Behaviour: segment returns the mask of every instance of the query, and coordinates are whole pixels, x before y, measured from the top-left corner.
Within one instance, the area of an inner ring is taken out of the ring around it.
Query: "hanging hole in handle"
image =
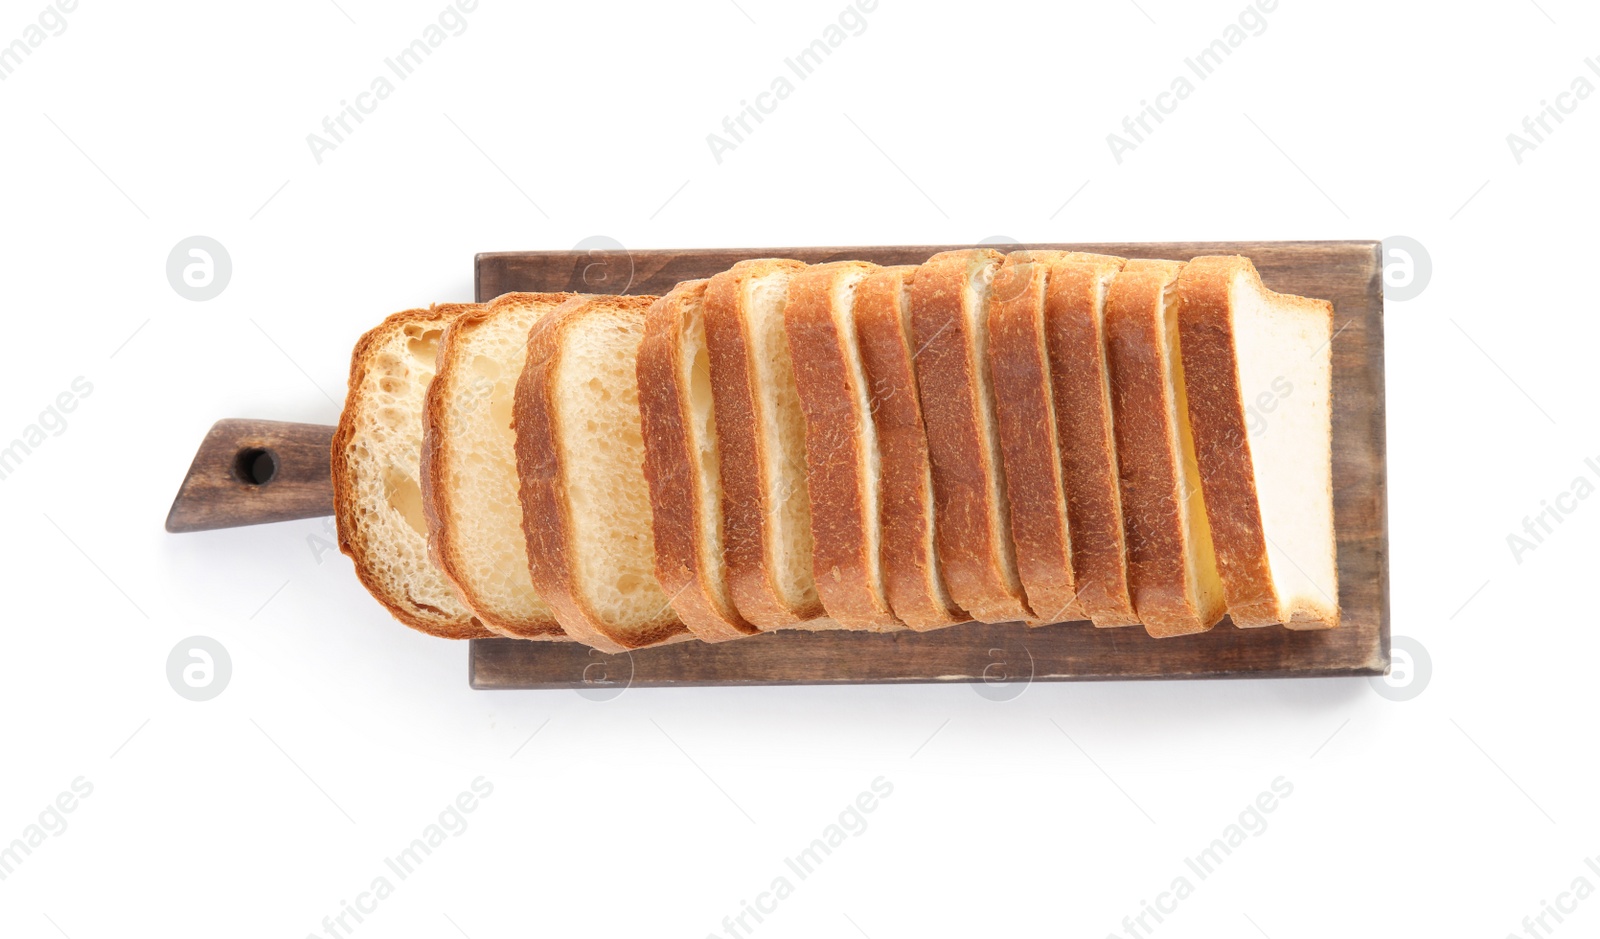
[[[278,458],[272,450],[261,448],[247,448],[238,452],[234,459],[232,469],[233,476],[242,483],[255,486],[264,486],[274,478],[279,468]]]

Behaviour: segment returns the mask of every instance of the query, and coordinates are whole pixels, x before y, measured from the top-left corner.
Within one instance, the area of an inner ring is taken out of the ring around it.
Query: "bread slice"
[[[1330,628],[1339,625],[1337,562],[1332,487],[1331,428],[1332,304],[1266,290],[1251,261],[1242,257],[1199,257],[1187,265],[1178,281],[1180,343],[1199,472],[1229,612],[1237,627],[1282,623],[1292,628]]]
[[[1169,636],[1206,631],[1220,620],[1226,611],[1189,429],[1184,375],[1179,344],[1176,283],[1184,264],[1170,261],[1129,261],[1114,280],[1107,299],[1106,330],[1130,584],[1136,614],[1152,636]]]
[[[680,618],[693,634],[704,641],[724,641],[758,631],[738,613],[727,583],[722,512],[721,455],[713,406],[704,317],[705,280],[682,282],[650,307],[637,363],[637,380],[645,447],[644,469],[649,485],[653,522],[655,573]]]
[[[428,529],[419,482],[425,394],[435,374],[440,335],[457,316],[479,309],[474,305],[446,305],[395,313],[359,339],[352,356],[347,398],[330,448],[335,515],[340,550],[351,558],[362,585],[400,621],[427,634],[455,639],[492,636],[461,601],[446,576],[428,557]]]
[[[519,501],[514,438],[511,422],[515,388],[525,363],[528,331],[541,319],[573,294],[510,293],[456,318],[443,334],[438,353],[438,370],[425,400],[421,477],[422,504],[428,521],[430,557],[454,585],[463,602],[489,631],[512,638],[565,639],[566,635],[531,583]]]
[[[524,531],[533,585],[569,636],[612,653],[691,637],[655,577],[651,509],[643,467],[644,453],[635,364],[645,328],[646,312],[656,297],[597,296],[572,298],[536,325],[528,335],[526,364],[517,385],[513,412]]]
[[[791,278],[783,321],[805,422],[806,475],[813,543],[812,568],[821,602],[828,615],[845,628],[885,632],[905,627],[890,608],[881,563],[880,452],[871,412],[870,394],[859,348],[853,307],[860,284],[877,270],[877,265],[852,260],[809,267]]]
[[[1017,571],[1009,523],[1008,502],[989,369],[987,308],[992,282],[1004,256],[990,249],[967,249],[937,254],[919,268],[911,284],[911,308],[915,347],[915,368],[929,447],[936,504],[935,519],[938,549],[952,599],[977,619],[986,622],[1034,621]]]
[[[916,265],[881,268],[857,285],[853,309],[860,354],[869,391],[869,409],[879,448],[881,479],[881,559],[885,589],[892,612],[912,630],[931,630],[968,621],[970,617],[952,601],[945,583],[936,543],[932,470],[913,360],[910,283],[917,270]]]
[[[715,419],[722,453],[723,504],[729,584],[735,605],[746,620],[763,630],[800,626],[824,616],[811,567],[813,547],[805,465],[804,419],[782,320],[790,279],[806,267],[802,262],[776,259],[745,260],[709,280],[705,298],[705,318]]]
[[[1009,517],[1018,573],[1029,602],[1043,624],[1085,619],[1086,614],[1079,600],[1075,574],[1045,328],[1045,294],[1051,263],[1071,256],[1063,251],[1012,251],[995,275],[988,310],[988,355],[1009,503]]]
[[[1074,573],[1080,602],[1091,621],[1099,628],[1138,625],[1128,583],[1123,515],[1104,324],[1105,300],[1113,280],[1124,265],[1123,259],[1097,255],[1075,254],[1050,262],[1045,299],[1045,325],[1055,417],[1066,498]]]

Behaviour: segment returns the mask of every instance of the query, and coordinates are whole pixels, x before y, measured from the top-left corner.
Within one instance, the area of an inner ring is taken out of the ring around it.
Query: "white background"
[[[1155,936],[1506,935],[1569,887],[1600,848],[1594,785],[1596,500],[1586,500],[1520,564],[1506,537],[1595,469],[1593,223],[1600,100],[1588,99],[1518,164],[1505,137],[1587,70],[1600,16],[1575,0],[1455,5],[1289,0],[1120,165],[1105,140],[1238,16],[1243,0],[981,5],[887,0],[741,144],[717,163],[705,139],[840,15],[842,0],[528,5],[489,0],[319,165],[305,139],[438,17],[444,0],[130,4],[87,0],[0,85],[0,268],[8,343],[0,378],[0,442],[9,442],[80,375],[94,390],[0,487],[6,601],[0,664],[0,844],[18,836],[80,775],[94,791],[0,886],[0,936],[305,936],[357,895],[477,776],[494,785],[468,823],[354,930],[365,936],[715,935],[878,776],[894,786],[860,831],[753,929],[756,936],[1108,935],[1183,874],[1195,885]],[[1432,282],[1386,315],[1393,631],[1425,646],[1433,666],[1412,701],[1387,701],[1366,679],[1034,685],[1000,703],[958,687],[633,690],[605,703],[567,692],[481,693],[466,687],[465,647],[406,631],[365,595],[319,521],[175,537],[161,528],[171,497],[207,427],[226,416],[334,423],[353,340],[392,310],[471,297],[475,251],[569,248],[594,234],[634,247],[909,243],[1416,237],[1432,255]],[[180,299],[164,274],[169,250],[196,233],[222,241],[234,261],[230,286],[208,303]],[[174,694],[164,668],[173,644],[198,633],[232,653],[232,684],[204,704]],[[1204,882],[1183,866],[1280,776],[1294,787],[1258,832]],[[0,44],[22,37],[44,0],[4,0]],[[1558,932],[1600,930],[1600,900],[1584,900]]]

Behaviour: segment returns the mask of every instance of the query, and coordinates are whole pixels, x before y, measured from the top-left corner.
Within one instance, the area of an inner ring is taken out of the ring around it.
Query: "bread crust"
[[[694,420],[688,389],[681,382],[684,366],[681,336],[689,307],[703,303],[707,280],[682,282],[650,307],[636,369],[646,454],[644,468],[651,495],[656,575],[679,617],[697,637],[709,643],[739,638],[759,631],[738,613],[724,585],[715,583],[701,554],[709,549],[700,535],[700,465],[689,430]],[[721,504],[708,507],[720,517]]]
[[[331,472],[337,535],[340,551],[351,558],[359,582],[398,620],[412,628],[430,635],[451,639],[483,638],[493,636],[469,611],[459,613],[434,606],[395,591],[373,571],[379,559],[369,544],[355,495],[358,471],[353,450],[360,421],[369,402],[364,382],[377,354],[393,339],[395,333],[416,322],[446,326],[459,316],[477,309],[476,304],[448,304],[397,312],[361,336],[352,352],[347,398],[331,444]]]
[[[1107,299],[1105,328],[1112,379],[1112,393],[1131,594],[1137,614],[1151,636],[1169,636],[1206,631],[1225,614],[1220,602],[1214,609],[1200,609],[1187,562],[1191,549],[1183,527],[1184,499],[1201,497],[1197,491],[1183,493],[1178,465],[1183,455],[1175,449],[1179,431],[1171,423],[1175,403],[1168,382],[1168,360],[1164,352],[1164,293],[1183,269],[1181,262],[1130,261],[1116,277]]]
[[[562,456],[560,419],[556,398],[558,377],[566,347],[565,334],[589,315],[638,317],[641,322],[656,296],[579,296],[562,304],[529,332],[527,361],[518,382],[513,412],[524,532],[527,541],[531,576],[536,590],[554,610],[558,622],[570,636],[603,651],[615,653],[693,637],[675,616],[630,636],[613,630],[588,603],[577,582],[576,558],[572,550],[572,521]]]
[[[988,313],[989,335],[988,353],[1009,502],[1011,532],[1015,546],[1017,569],[1029,603],[1043,624],[1085,619],[1086,614],[1079,600],[1074,568],[1044,323],[1045,294],[1050,262],[1068,257],[1068,252],[1017,251],[1010,253],[995,276]]]
[[[1284,603],[1275,591],[1256,485],[1248,421],[1239,376],[1232,309],[1234,279],[1242,274],[1263,292],[1267,292],[1249,258],[1234,256],[1197,257],[1186,266],[1177,284],[1180,305],[1179,326],[1184,369],[1190,387],[1204,393],[1189,395],[1188,407],[1217,561],[1231,618],[1236,626],[1253,627],[1282,623],[1291,628],[1335,628],[1339,623],[1338,605],[1298,606]],[[1275,293],[1276,299],[1328,319],[1331,332],[1332,304],[1324,301]],[[1331,458],[1328,479],[1323,482],[1331,498]]]
[[[1045,301],[1046,338],[1052,379],[1052,390],[1078,595],[1087,615],[1098,628],[1140,625],[1128,587],[1125,538],[1100,287],[1123,268],[1124,259],[1074,253],[1051,263]]]
[[[779,272],[797,273],[806,267],[802,262],[783,259],[756,259],[740,262],[709,280],[705,300],[705,317],[715,418],[721,447],[725,546],[730,590],[739,613],[761,630],[795,627],[824,616],[820,599],[801,607],[790,606],[776,580],[777,572],[768,560],[775,546],[769,543],[775,534],[767,522],[781,507],[770,504],[764,480],[778,469],[768,464],[779,456],[763,446],[762,412],[751,355],[743,286],[745,280]]]
[[[869,432],[875,436],[870,414],[860,414],[856,403],[869,394],[854,364],[850,346],[855,340],[852,311],[845,311],[845,320],[834,307],[834,294],[841,278],[870,275],[878,266],[867,262],[843,261],[810,267],[792,277],[783,319],[805,420],[806,468],[813,543],[812,564],[817,590],[827,615],[846,628],[873,631],[888,631],[905,628],[892,611],[882,588],[881,553],[872,551],[868,531],[881,517],[869,492],[867,438]]]
[[[892,611],[912,630],[938,629],[967,621],[971,618],[950,599],[941,571],[933,522],[931,465],[907,322],[910,313],[902,307],[917,266],[884,267],[863,281],[857,291],[854,310],[857,336],[869,388],[869,399],[880,451],[882,548],[881,554],[885,586]]]
[[[449,487],[439,484],[451,475],[452,457],[458,456],[447,447],[449,404],[463,364],[458,360],[465,337],[504,311],[532,302],[560,303],[577,295],[570,293],[507,293],[485,304],[473,305],[451,322],[442,335],[438,352],[438,368],[425,398],[420,487],[429,530],[428,545],[430,559],[444,572],[461,599],[487,630],[503,637],[536,640],[565,640],[569,638],[553,617],[505,617],[474,590],[455,540],[458,519],[451,503]]]
[[[933,472],[937,544],[952,599],[983,622],[1031,621],[1035,619],[1013,570],[1007,566],[1011,535],[1002,503],[998,527],[995,522],[993,479],[1003,500],[1005,490],[1004,469],[993,459],[984,431],[988,404],[982,397],[979,370],[988,367],[962,309],[972,265],[999,262],[1003,255],[990,249],[968,249],[937,254],[919,268],[910,288],[915,349],[914,362]]]

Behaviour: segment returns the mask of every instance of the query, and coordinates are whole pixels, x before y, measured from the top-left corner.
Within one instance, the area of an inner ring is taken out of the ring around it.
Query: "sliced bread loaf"
[[[847,261],[811,267],[792,276],[783,319],[805,422],[806,475],[813,544],[811,564],[822,605],[829,616],[843,627],[877,632],[904,628],[891,610],[884,581],[881,556],[880,452],[871,412],[870,393],[857,338],[853,305],[860,285],[879,268],[866,262]]]
[[[524,532],[533,585],[568,634],[603,651],[617,652],[691,637],[655,576],[651,508],[643,467],[644,455],[636,367],[648,309],[655,297],[579,296],[564,303],[530,330],[524,369],[517,385],[513,413]]]
[[[1004,256],[991,249],[967,249],[937,254],[918,269],[910,290],[916,373],[929,448],[936,504],[935,521],[939,553],[952,599],[977,619],[985,622],[1034,621],[1017,572],[989,365],[987,308],[992,282]]]
[[[881,488],[881,559],[885,587],[892,612],[913,630],[930,630],[968,621],[970,617],[952,601],[944,580],[936,542],[932,471],[913,359],[910,283],[918,267],[909,265],[878,269],[859,284],[855,294],[854,313],[860,352],[869,391],[869,408],[880,454]]]
[[[1123,259],[1075,253],[1051,262],[1045,300],[1046,341],[1050,362],[1051,384],[1078,597],[1091,621],[1101,627],[1138,625],[1128,585],[1125,538],[1104,323],[1105,300],[1113,280],[1123,266]]]
[[[649,484],[652,509],[656,575],[684,624],[703,641],[719,641],[737,638],[758,631],[737,612],[727,581],[722,510],[721,454],[713,405],[704,316],[705,280],[682,282],[650,307],[637,364],[637,380],[645,447],[644,470]]]
[[[1018,573],[1029,602],[1042,624],[1085,619],[1075,577],[1045,327],[1045,295],[1051,263],[1069,257],[1069,252],[1012,251],[995,275],[988,309],[989,359],[1009,504],[1009,517]]]
[[[743,261],[710,279],[705,295],[705,319],[715,420],[722,453],[723,504],[729,585],[736,607],[746,620],[764,630],[800,626],[824,616],[811,568],[813,548],[806,474],[804,418],[784,329],[783,315],[790,279],[806,266],[793,260],[763,259]]]
[[[1339,618],[1331,459],[1331,378],[1332,304],[1265,289],[1250,259],[1239,257],[1200,257],[1187,264],[1178,282],[1180,343],[1198,466],[1229,612],[1238,627],[1282,623],[1292,628],[1332,628]]]
[[[445,331],[438,351],[438,370],[426,397],[421,472],[422,503],[428,520],[430,556],[456,587],[459,595],[487,629],[506,637],[536,639],[566,638],[549,607],[535,592],[530,577],[518,493],[514,434],[511,423],[516,384],[525,364],[528,331],[543,317],[574,295],[511,293],[456,318]]]
[[[1170,261],[1129,261],[1114,279],[1107,300],[1105,322],[1131,594],[1137,616],[1152,636],[1170,636],[1204,631],[1217,624],[1226,610],[1196,465],[1188,417],[1183,368],[1179,346],[1176,283],[1184,264]]]
[[[340,550],[351,558],[360,581],[398,620],[420,631],[445,638],[460,639],[492,636],[462,603],[447,577],[428,557],[428,531],[419,479],[425,393],[434,376],[441,333],[458,316],[479,309],[474,305],[445,305],[396,313],[362,336],[353,352],[347,397],[332,444],[331,457],[335,515]]]

